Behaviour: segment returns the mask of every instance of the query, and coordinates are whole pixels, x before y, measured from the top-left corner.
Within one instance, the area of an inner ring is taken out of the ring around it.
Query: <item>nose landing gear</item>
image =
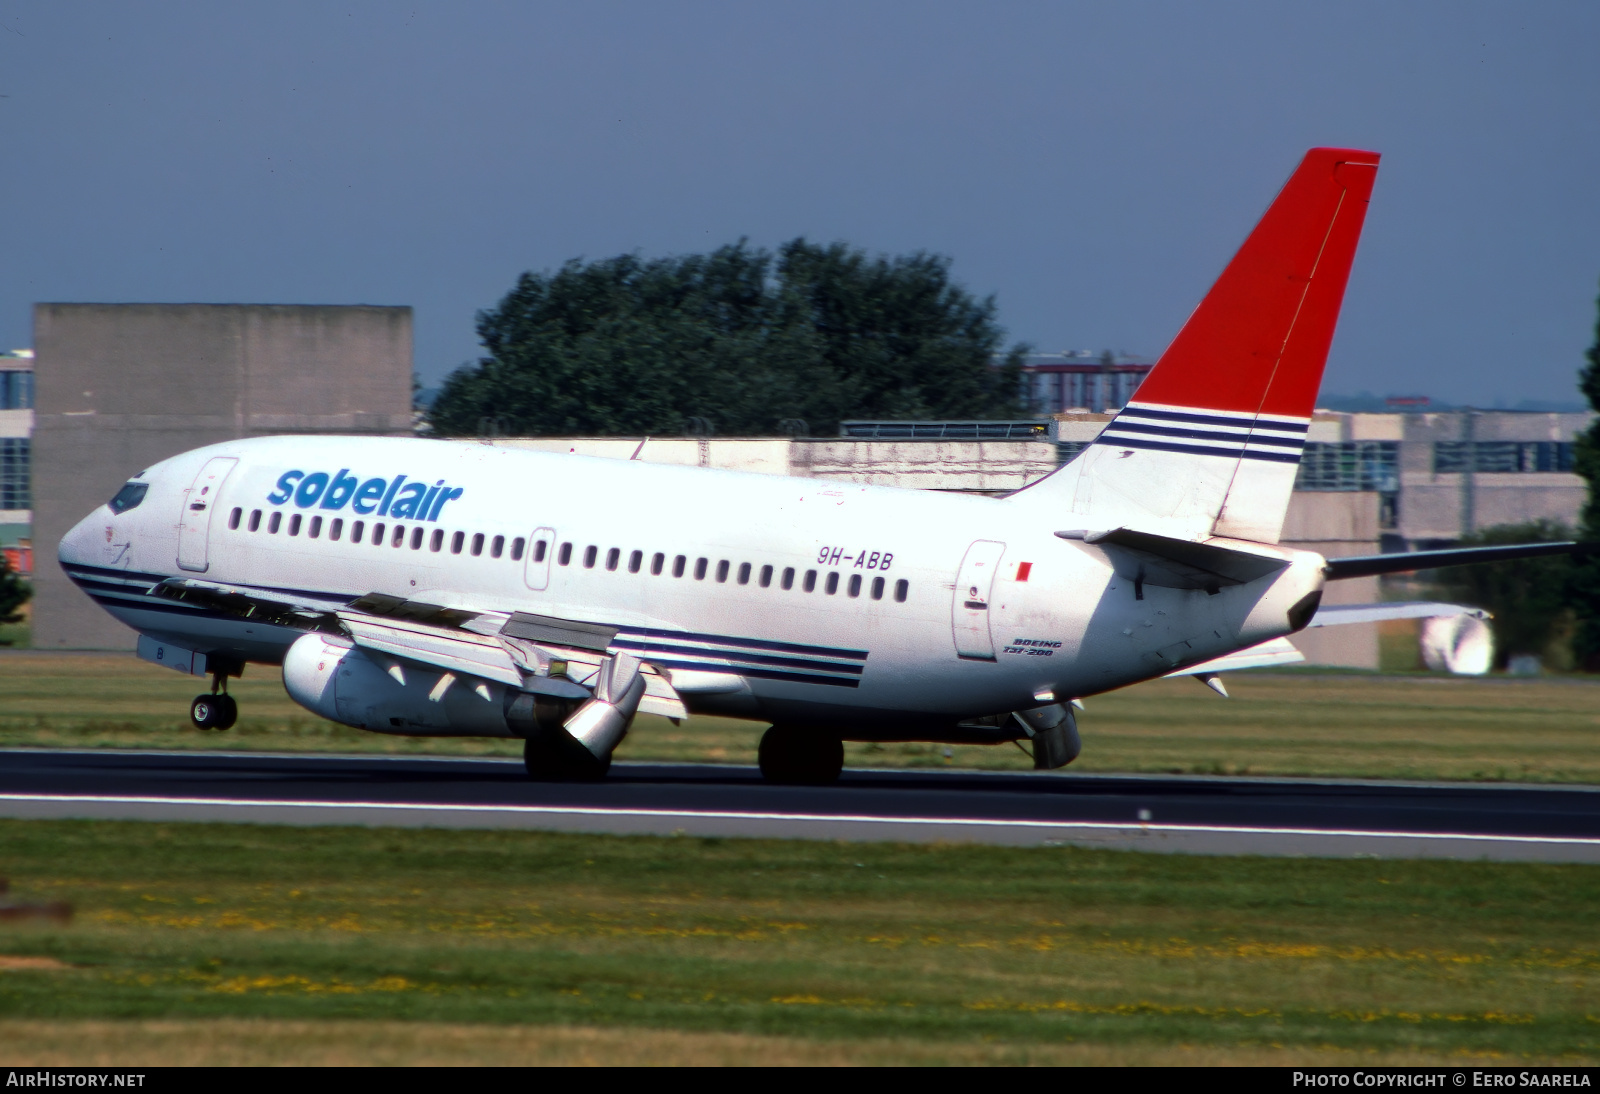
[[[213,693],[197,696],[191,704],[190,714],[193,725],[202,730],[226,730],[232,727],[237,719],[237,703],[226,691],[226,676],[219,673],[213,677]]]

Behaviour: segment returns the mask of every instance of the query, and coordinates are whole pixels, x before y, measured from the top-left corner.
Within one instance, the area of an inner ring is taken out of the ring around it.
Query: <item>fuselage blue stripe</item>
[[[661,643],[647,643],[619,638],[613,642],[613,646],[639,652],[654,661],[653,653],[658,650],[669,656],[701,656],[712,659],[734,662],[745,662],[824,670],[859,675],[864,671],[864,665],[859,663],[848,664],[770,654],[724,650],[706,649]]]
[[[816,658],[836,658],[865,662],[869,652],[730,636],[641,628],[620,628],[614,646],[645,652],[658,648],[685,656],[699,655],[727,661],[739,661],[858,674],[863,671],[860,664],[838,664]],[[149,590],[168,576],[72,564],[65,567],[73,581],[100,605],[213,619],[240,621],[246,616],[196,606],[180,600],[149,596]],[[261,592],[290,592],[348,602],[358,596],[257,586],[237,585],[241,590]],[[149,585],[116,584],[79,577],[74,571],[145,580]],[[708,644],[706,649],[684,645],[667,646],[661,639]],[[800,657],[775,656],[782,653],[808,655]]]
[[[869,655],[868,651],[833,648],[748,638],[644,628],[620,627],[619,634],[631,636],[638,635],[681,641],[697,641],[732,646],[744,646],[756,649],[831,657],[866,660]]]
[[[860,681],[853,677],[836,677],[761,668],[735,668],[727,669],[729,674],[756,678],[856,688],[860,686]],[[705,671],[718,671],[718,667],[701,663],[651,658],[649,663],[672,669],[679,669]]]

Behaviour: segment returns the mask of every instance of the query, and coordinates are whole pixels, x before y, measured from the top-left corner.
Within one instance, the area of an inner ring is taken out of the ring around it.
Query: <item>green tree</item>
[[[1503,668],[1513,655],[1533,654],[1552,667],[1571,668],[1570,641],[1574,625],[1569,592],[1573,576],[1573,564],[1567,556],[1553,556],[1451,567],[1438,571],[1438,587],[1444,599],[1490,610],[1493,615],[1496,666]],[[1463,547],[1571,540],[1571,529],[1562,523],[1545,519],[1530,522],[1489,527],[1462,539]]]
[[[874,258],[840,243],[822,247],[797,238],[774,255],[741,242],[707,253],[646,261],[630,254],[589,263],[572,260],[555,273],[525,273],[496,308],[478,314],[478,333],[488,355],[448,376],[428,416],[436,433],[470,436],[492,422],[495,431],[529,434],[677,434],[699,416],[724,435],[773,433],[784,419],[805,419],[815,432],[831,431],[846,417],[1009,417],[1019,414],[1020,368],[1025,347],[1015,345],[995,367],[1003,339],[992,298],[978,300],[948,278],[948,259],[924,254]]]
[[[0,625],[19,623],[23,617],[19,609],[31,598],[32,591],[31,585],[10,567],[9,559],[4,552],[0,552]]]
[[[1577,619],[1574,652],[1580,666],[1589,671],[1600,670],[1600,556],[1589,555],[1578,558],[1573,565],[1569,593]],[[1579,532],[1581,540],[1592,542],[1600,539],[1600,418],[1575,441],[1575,471],[1588,482],[1588,497],[1581,514]],[[1592,409],[1600,413],[1600,315],[1597,315],[1595,343],[1586,351],[1587,364],[1579,372],[1579,386]],[[1600,300],[1596,311],[1600,314]]]

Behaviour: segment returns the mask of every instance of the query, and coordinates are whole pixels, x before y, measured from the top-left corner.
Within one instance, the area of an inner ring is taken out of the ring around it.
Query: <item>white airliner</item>
[[[1572,543],[1331,560],[1277,544],[1377,167],[1374,152],[1312,149],[1130,402],[1078,458],[1008,498],[966,496],[524,451],[453,440],[295,436],[232,441],[186,452],[141,472],[61,540],[60,565],[91,598],[140,634],[139,656],[214,680],[190,711],[200,727],[227,728],[237,715],[225,683],[248,663],[281,664],[286,691],[310,711],[350,726],[399,735],[522,737],[533,777],[580,778],[603,774],[636,713],[729,715],[772,722],[760,745],[761,770],[774,781],[828,782],[840,774],[843,740],[1030,741],[1038,768],[1059,768],[1079,753],[1072,701],[1144,680],[1299,660],[1285,636],[1312,625],[1465,611],[1442,604],[1318,609],[1325,581],[1455,562],[1570,551]]]

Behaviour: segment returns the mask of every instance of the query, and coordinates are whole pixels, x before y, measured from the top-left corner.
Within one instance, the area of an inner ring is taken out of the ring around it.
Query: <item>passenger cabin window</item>
[[[862,585],[862,576],[858,574],[851,574],[847,588],[847,595],[852,598],[859,597]]]
[[[791,590],[794,584],[795,570],[791,567],[786,567],[783,571],[781,581],[781,588],[786,591]]]
[[[726,583],[729,573],[730,563],[726,560],[720,560],[717,567],[716,576],[717,583]]]
[[[871,589],[871,596],[873,600],[881,600],[883,596],[885,584],[885,579],[879,575],[873,578]]]
[[[751,572],[751,564],[746,562],[740,564],[737,576],[738,585],[748,585]]]
[[[351,542],[359,544],[363,541],[364,536],[365,524],[363,521],[357,520],[352,525],[350,538]]]
[[[230,530],[237,530],[240,524],[242,516],[242,509],[236,506],[230,513],[228,525]]]
[[[386,528],[386,524],[379,522],[373,525],[372,545],[380,546],[384,543]]]
[[[763,565],[760,572],[759,583],[762,588],[766,588],[770,586],[773,573],[773,567],[769,565]]]
[[[839,583],[839,575],[837,571],[833,571],[828,574],[825,586],[825,591],[827,595],[836,595]]]
[[[342,535],[344,522],[342,518],[335,518],[330,523],[329,536],[330,540],[339,541]]]
[[[686,556],[682,555],[678,555],[674,558],[672,574],[675,578],[680,578],[685,574],[686,560]]]
[[[282,519],[282,513],[276,511],[271,514],[268,525],[268,530],[269,534],[277,534],[280,530]]]
[[[804,577],[803,590],[808,593],[814,591],[816,584],[816,580],[817,574],[815,570],[807,570]]]
[[[322,529],[323,519],[321,516],[313,516],[310,521],[310,525],[308,533],[310,538],[319,538]]]
[[[525,539],[521,537],[517,537],[512,541],[511,554],[511,560],[517,561],[522,559],[524,552],[526,543]]]
[[[113,497],[108,503],[114,514],[120,514],[135,508],[144,500],[149,488],[147,483],[127,482]]]
[[[562,543],[558,552],[557,563],[562,566],[566,566],[570,563],[572,551],[572,546],[570,542]]]
[[[262,512],[259,510],[253,510],[248,525],[248,530],[253,533],[259,530],[261,522]]]
[[[411,550],[420,550],[423,541],[424,531],[420,526],[415,526],[412,531],[411,544]]]
[[[293,514],[290,519],[288,533],[291,536],[298,536],[302,522],[302,516],[299,514]]]
[[[638,550],[634,550],[629,557],[628,572],[637,574],[642,567],[643,553]]]
[[[537,563],[542,563],[545,559],[547,555],[548,544],[544,539],[540,539],[534,542],[533,551],[533,561]]]
[[[706,576],[708,565],[708,559],[701,557],[696,560],[694,572],[694,576],[695,580],[703,580]]]
[[[437,553],[443,548],[444,534],[443,529],[435,529],[430,538],[430,551]]]
[[[908,581],[904,579],[900,579],[895,582],[894,598],[896,602],[904,603],[907,599],[908,593]]]
[[[593,568],[597,559],[598,549],[593,544],[586,547],[583,558],[583,566],[586,568]]]
[[[457,531],[452,535],[451,544],[451,553],[458,555],[462,552],[465,542],[465,533],[461,531]],[[478,538],[481,547],[481,534]]]
[[[504,536],[496,535],[491,542],[491,549],[490,553],[492,558],[500,558],[503,552],[505,543]]]
[[[399,548],[403,546],[405,538],[405,526],[397,524],[394,528],[391,543],[392,547]]]
[[[606,569],[609,571],[616,571],[620,560],[620,550],[614,547],[608,550],[606,560]]]
[[[650,573],[654,576],[659,576],[663,572],[665,560],[664,553],[657,552],[652,555]]]

